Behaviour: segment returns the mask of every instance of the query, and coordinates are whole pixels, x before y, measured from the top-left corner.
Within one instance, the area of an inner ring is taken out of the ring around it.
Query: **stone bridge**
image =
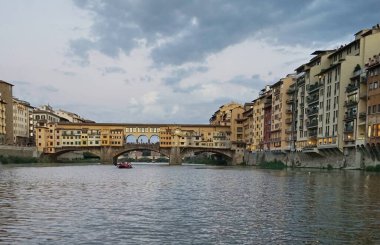
[[[66,147],[62,147],[54,153],[45,153],[41,156],[47,157],[53,161],[56,161],[59,156],[65,153],[75,151],[82,151],[89,152],[100,157],[100,161],[103,163],[109,163],[116,164],[119,156],[127,152],[134,151],[148,150],[157,152],[169,158],[169,165],[182,165],[182,160],[186,155],[196,154],[204,152],[208,152],[222,155],[228,158],[229,164],[235,164],[239,162],[239,160],[235,158],[235,151],[231,150],[232,149],[197,147],[160,147],[159,143],[151,144],[137,144],[129,143],[122,146],[88,146]]]

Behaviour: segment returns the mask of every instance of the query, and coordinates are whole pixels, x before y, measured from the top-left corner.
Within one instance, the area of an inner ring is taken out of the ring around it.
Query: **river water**
[[[134,165],[134,169],[118,169],[113,166],[107,165],[29,167],[0,165],[0,244],[261,244],[380,244],[380,174],[355,171],[289,170],[280,171],[233,167]]]

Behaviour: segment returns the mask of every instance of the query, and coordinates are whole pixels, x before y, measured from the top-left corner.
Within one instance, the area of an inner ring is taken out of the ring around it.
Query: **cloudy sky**
[[[0,0],[0,79],[14,84],[14,96],[30,102],[34,106],[49,104],[56,109],[64,109],[99,122],[184,123],[208,123],[208,119],[220,105],[233,101],[243,103],[253,100],[264,85],[274,83],[311,58],[310,53],[317,49],[334,48],[353,40],[353,34],[361,29],[370,27],[380,22],[380,0],[351,1],[339,0],[281,0],[111,0]]]

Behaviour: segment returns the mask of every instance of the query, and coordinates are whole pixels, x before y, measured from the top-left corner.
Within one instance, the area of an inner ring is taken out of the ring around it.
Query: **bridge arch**
[[[139,135],[137,139],[137,143],[142,144],[146,144],[150,143],[150,140],[146,135],[142,134],[143,135]]]
[[[123,148],[125,149],[121,149],[115,152],[114,153],[112,157],[112,163],[116,165],[118,157],[128,152],[135,151],[139,151],[148,150],[159,153],[169,158],[170,158],[170,151],[165,149],[160,148],[158,143],[154,143],[156,144],[138,144],[130,145]]]
[[[153,144],[161,142],[160,141],[160,137],[157,135],[152,135],[149,139],[150,143]]]
[[[183,158],[187,155],[191,154],[196,155],[202,153],[212,153],[220,155],[226,158],[227,164],[233,163],[232,162],[234,158],[234,153],[232,150],[228,149],[224,149],[206,148],[183,148],[181,151],[181,158]]]
[[[101,151],[97,148],[86,147],[82,148],[73,147],[71,148],[67,148],[54,152],[56,153],[51,154],[47,154],[45,153],[40,156],[45,157],[46,157],[50,159],[52,161],[57,161],[58,157],[66,153],[73,152],[88,152],[94,155],[95,155],[101,159]]]
[[[131,134],[130,134],[126,136],[125,137],[125,143],[133,143],[133,144],[137,143],[137,139],[135,135]]]

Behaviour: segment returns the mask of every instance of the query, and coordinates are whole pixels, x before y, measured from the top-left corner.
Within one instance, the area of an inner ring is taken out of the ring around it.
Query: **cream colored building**
[[[60,109],[56,111],[53,113],[62,118],[64,118],[70,122],[75,123],[84,123],[86,120],[78,115],[74,113],[70,112]]]
[[[271,86],[272,92],[272,99],[271,122],[271,141],[270,150],[275,151],[287,151],[291,150],[291,139],[293,131],[292,126],[292,118],[294,111],[293,109],[294,105],[293,95],[288,93],[289,87],[294,86],[295,80],[295,75],[290,74]]]
[[[246,103],[244,104],[243,121],[244,140],[246,144],[246,150],[251,151],[252,151],[253,147],[254,135],[253,136],[254,124],[254,119],[253,115],[254,115],[253,107],[253,103],[252,102],[250,103]]]
[[[32,142],[30,136],[30,113],[32,112],[33,108],[28,102],[20,100],[16,98],[13,98],[13,130],[14,144],[23,146],[30,145]]]

